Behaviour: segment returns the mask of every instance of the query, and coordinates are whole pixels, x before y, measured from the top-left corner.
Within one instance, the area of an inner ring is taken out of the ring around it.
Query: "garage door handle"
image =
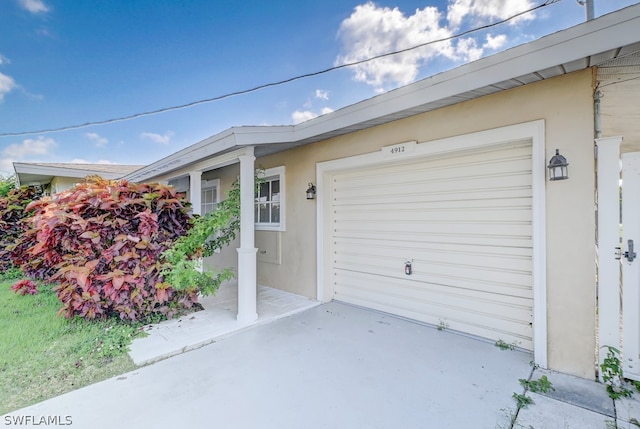
[[[634,262],[633,261],[636,257],[636,252],[634,252],[634,244],[632,239],[628,239],[628,249],[629,250],[624,253],[625,258],[630,262]]]

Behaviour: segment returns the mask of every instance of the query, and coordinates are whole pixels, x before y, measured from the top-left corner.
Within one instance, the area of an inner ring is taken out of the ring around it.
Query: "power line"
[[[523,15],[562,1],[563,0],[548,0],[536,6],[524,11],[515,14],[507,18],[482,26],[471,29],[451,36],[438,39],[416,45],[403,49],[378,55],[365,59],[330,67],[319,71],[307,73],[279,81],[259,85],[254,87],[225,94],[210,98],[198,100],[184,104],[143,112],[116,118],[54,128],[32,131],[0,133],[0,137],[11,137],[60,132],[100,125],[104,125],[136,119],[142,117],[155,115],[171,111],[188,108],[229,98],[254,92],[271,87],[280,86],[295,81],[324,74],[341,69],[355,66],[379,59],[400,54],[433,44],[451,40],[476,32],[495,27],[510,21]]]

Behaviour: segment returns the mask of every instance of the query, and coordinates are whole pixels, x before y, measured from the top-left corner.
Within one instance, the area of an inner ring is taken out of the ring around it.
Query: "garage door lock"
[[[405,262],[405,274],[407,275],[411,275],[412,273],[412,260],[411,262],[410,260]]]

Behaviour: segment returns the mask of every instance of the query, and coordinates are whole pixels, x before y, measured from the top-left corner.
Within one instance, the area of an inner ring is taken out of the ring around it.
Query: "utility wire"
[[[482,26],[467,30],[457,34],[423,43],[399,50],[378,55],[368,58],[331,67],[318,71],[300,75],[283,80],[259,85],[252,88],[237,91],[210,98],[198,100],[184,104],[129,115],[116,118],[54,128],[31,131],[0,133],[0,137],[11,137],[60,132],[94,126],[103,125],[126,121],[176,110],[188,108],[202,104],[213,102],[236,96],[250,93],[271,87],[280,86],[295,81],[324,74],[341,69],[355,66],[379,59],[400,54],[433,44],[451,40],[476,32],[488,29],[503,24],[523,15],[562,1],[563,0],[548,0],[536,6],[524,11],[515,14],[507,18]]]

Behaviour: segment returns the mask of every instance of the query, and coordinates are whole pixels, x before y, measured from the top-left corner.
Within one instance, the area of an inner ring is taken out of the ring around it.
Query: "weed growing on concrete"
[[[610,397],[615,400],[625,397],[630,397],[633,395],[633,391],[625,387],[624,382],[622,362],[620,358],[620,352],[617,348],[610,346],[603,346],[603,348],[607,348],[607,355],[600,366],[602,373],[602,378],[606,386],[606,389]]]
[[[501,339],[500,339],[496,341],[495,346],[501,349],[502,350],[513,350],[515,349],[515,345],[513,344],[509,344],[504,341]]]
[[[442,320],[441,319],[437,327],[437,330],[442,331],[443,331],[449,328],[449,324],[445,322]]]
[[[528,391],[536,393],[547,393],[550,391],[556,391],[552,384],[548,379],[546,375],[542,375],[538,380],[533,380],[519,379],[520,384]]]
[[[516,401],[517,405],[519,409],[523,409],[529,407],[527,406],[534,403],[534,402],[532,398],[526,395],[526,393],[521,394],[515,393],[514,392],[512,396]]]

